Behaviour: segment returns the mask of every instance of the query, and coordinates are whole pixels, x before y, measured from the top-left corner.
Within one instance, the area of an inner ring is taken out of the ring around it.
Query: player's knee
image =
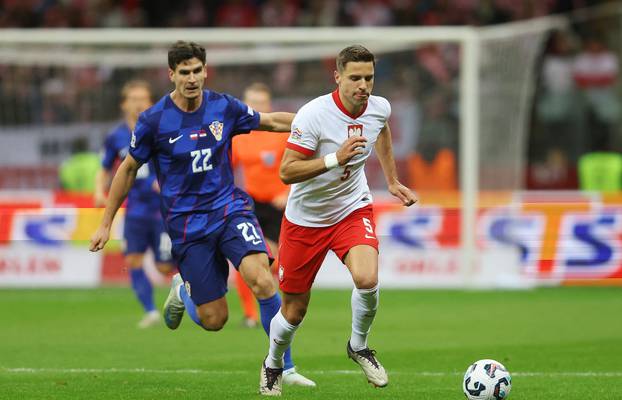
[[[299,325],[303,320],[305,316],[307,311],[307,307],[303,305],[291,305],[282,309],[283,315],[288,322],[293,325]]]
[[[143,257],[142,254],[130,254],[125,256],[125,264],[127,268],[133,269],[142,268],[143,261]]]
[[[362,276],[357,276],[353,277],[354,282],[355,286],[359,289],[369,289],[373,288],[377,286],[378,282],[377,276],[365,275],[360,275]]]
[[[173,269],[173,265],[169,263],[158,263],[157,262],[156,267],[160,273],[165,274],[166,274],[172,271]]]
[[[228,315],[226,314],[224,315],[215,315],[203,316],[200,318],[202,327],[208,331],[218,331],[222,329],[226,323],[228,319]]]
[[[273,278],[271,274],[267,272],[258,274],[249,282],[247,282],[253,293],[257,298],[266,298],[272,296],[276,291],[276,285]]]

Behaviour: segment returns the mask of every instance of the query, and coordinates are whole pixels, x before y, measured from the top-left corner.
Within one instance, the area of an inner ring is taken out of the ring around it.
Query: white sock
[[[268,356],[266,359],[266,366],[270,368],[282,368],[284,364],[283,357],[284,353],[290,346],[296,331],[299,325],[296,326],[289,323],[284,317],[280,309],[271,320],[270,329],[270,346]]]
[[[379,289],[377,284],[374,288],[368,289],[360,289],[354,288],[352,294],[351,300],[352,314],[352,331],[350,341],[351,348],[355,351],[359,351],[367,348],[367,338],[371,328],[372,323],[374,319],[379,302]]]

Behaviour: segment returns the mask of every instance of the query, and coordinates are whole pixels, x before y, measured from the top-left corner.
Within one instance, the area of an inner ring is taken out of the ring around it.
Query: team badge
[[[363,134],[363,126],[362,124],[359,124],[355,125],[348,125],[347,130],[348,128],[348,138],[352,136],[362,136]]]
[[[222,139],[223,126],[225,125],[222,122],[218,121],[213,121],[209,126],[210,131],[218,142]]]
[[[187,296],[191,296],[191,286],[189,281],[185,281],[184,285],[187,293],[189,295]]]
[[[136,144],[136,137],[134,131],[132,131],[131,135],[131,139],[130,146],[133,148],[135,148]]]

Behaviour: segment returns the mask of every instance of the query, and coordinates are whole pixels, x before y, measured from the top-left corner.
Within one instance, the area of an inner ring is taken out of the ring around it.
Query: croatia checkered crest
[[[503,400],[508,398],[511,388],[511,377],[507,369],[500,362],[490,359],[483,359],[476,362],[469,366],[464,376],[463,385],[463,391],[468,400]]]

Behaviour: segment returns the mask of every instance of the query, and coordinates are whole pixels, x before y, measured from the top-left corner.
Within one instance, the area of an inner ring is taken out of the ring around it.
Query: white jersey
[[[391,113],[390,103],[380,96],[370,96],[366,105],[359,115],[351,115],[342,104],[337,91],[321,96],[304,105],[297,113],[292,123],[292,130],[286,147],[316,158],[321,158],[330,153],[336,152],[347,138],[353,135],[361,135],[367,138],[365,153],[354,157],[347,165],[337,167],[308,180],[292,185],[285,212],[286,218],[294,224],[309,227],[322,227],[334,225],[354,211],[372,203],[372,198],[364,171],[365,162],[370,155],[379,134],[384,127]]]

